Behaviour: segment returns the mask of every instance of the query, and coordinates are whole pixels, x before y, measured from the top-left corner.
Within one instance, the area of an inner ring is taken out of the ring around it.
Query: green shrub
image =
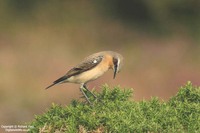
[[[157,98],[153,98],[149,101],[144,100],[139,102],[130,100],[132,93],[132,89],[122,89],[119,87],[115,87],[111,89],[107,86],[103,86],[101,93],[97,94],[98,100],[92,99],[93,105],[90,105],[86,103],[77,101],[72,101],[70,105],[64,107],[56,104],[52,104],[51,108],[47,110],[47,112],[41,115],[37,115],[34,120],[29,124],[35,128],[31,128],[29,132],[57,132],[55,131],[64,132],[74,133],[99,132],[97,133],[106,132],[121,133],[144,132],[200,132],[200,87],[194,87],[189,81],[185,86],[180,88],[179,92],[167,102],[161,101]]]

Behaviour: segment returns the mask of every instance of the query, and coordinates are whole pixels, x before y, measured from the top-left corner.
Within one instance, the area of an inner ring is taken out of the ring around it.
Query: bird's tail
[[[54,83],[45,88],[46,89],[47,89],[57,84]]]
[[[54,81],[53,84],[52,84],[45,88],[46,89],[47,89],[57,84],[64,82],[68,77],[69,76],[64,76]]]

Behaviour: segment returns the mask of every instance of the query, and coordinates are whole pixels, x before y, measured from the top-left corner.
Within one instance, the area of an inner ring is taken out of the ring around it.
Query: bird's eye
[[[113,59],[113,63],[116,67],[118,64],[118,59],[114,58]]]

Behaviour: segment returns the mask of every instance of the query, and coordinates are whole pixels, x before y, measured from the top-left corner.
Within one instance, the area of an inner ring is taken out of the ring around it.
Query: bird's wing
[[[96,56],[98,57],[88,58],[87,58],[82,62],[67,72],[65,76],[69,77],[74,76],[86,71],[91,69],[98,65],[102,60],[103,56]]]
[[[54,85],[62,82],[69,78],[69,77],[74,76],[86,71],[91,69],[98,65],[102,60],[103,56],[95,56],[97,57],[87,58],[82,62],[70,70],[63,76],[53,82],[53,84],[52,84],[45,89],[47,89],[53,86]]]

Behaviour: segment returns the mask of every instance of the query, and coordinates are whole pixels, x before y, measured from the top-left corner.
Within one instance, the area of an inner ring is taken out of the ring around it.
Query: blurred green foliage
[[[134,28],[139,27],[140,31],[142,29],[146,31],[150,30],[151,31],[157,33],[170,33],[174,32],[174,29],[178,31],[180,27],[184,29],[188,32],[192,34],[199,32],[200,28],[199,24],[200,22],[200,1],[196,0],[190,0],[192,1],[184,0],[173,1],[173,0],[156,1],[140,0],[141,1],[135,0],[126,0],[122,1],[118,0],[114,0],[108,1],[104,0],[104,5],[102,9],[106,9],[104,14],[107,14],[114,17],[114,18],[119,19],[126,24],[130,25],[134,25]]]
[[[82,19],[86,19],[90,20],[91,18],[84,17],[88,15],[76,19],[77,12],[86,14],[95,13],[101,16],[102,19],[108,18],[120,21],[125,25],[132,27],[133,26],[135,31],[138,27],[138,30],[143,30],[147,32],[170,34],[178,30],[182,29],[190,34],[195,36],[195,35],[199,34],[200,28],[199,24],[200,22],[200,0],[179,0],[175,1],[171,0],[157,1],[139,0],[123,0],[125,1],[118,0],[114,0],[106,1],[108,0],[96,1],[69,1],[60,0],[56,1],[50,0],[42,0],[44,1],[36,0],[7,0],[5,1],[1,1],[1,13],[6,19],[12,17],[11,21],[12,20],[26,21],[36,21],[42,13],[44,18],[54,23],[60,22],[63,23],[67,22],[71,20],[78,21],[82,21]],[[84,10],[79,7],[86,6]],[[89,7],[86,5],[91,5]]]
[[[194,87],[190,81],[185,86],[180,88],[179,92],[167,102],[161,101],[157,98],[153,98],[149,101],[144,100],[139,102],[128,100],[132,94],[132,89],[123,89],[123,90],[119,87],[115,87],[114,89],[110,89],[108,86],[104,86],[102,92],[98,94],[98,98],[100,101],[95,101],[93,106],[87,104],[83,102],[73,101],[70,105],[63,107],[59,105],[55,104],[42,115],[37,115],[30,125],[34,127],[29,132],[54,132],[58,131],[63,132],[71,132],[69,133],[79,132],[83,133],[90,132],[113,132],[117,133],[134,132],[194,132],[200,132],[200,87]]]

